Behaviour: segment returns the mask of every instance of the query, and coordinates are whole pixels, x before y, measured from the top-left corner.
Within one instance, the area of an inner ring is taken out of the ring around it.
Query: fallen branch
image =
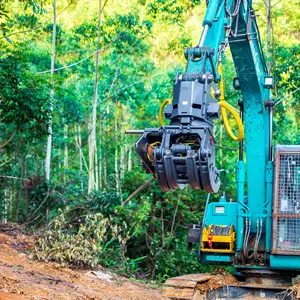
[[[277,101],[274,106],[275,107],[283,101],[287,99],[287,98],[295,93],[299,90],[300,90],[300,87],[299,87],[286,96]]]
[[[33,212],[32,217],[39,211],[42,206],[47,200],[50,194],[50,192],[48,189],[47,194],[45,198],[40,204],[37,209]],[[31,223],[32,219],[30,220],[26,223],[27,224]],[[38,218],[33,219],[35,220]],[[39,216],[38,214],[37,218]]]
[[[31,181],[29,179],[23,178],[12,176],[0,175],[0,178],[5,178],[18,180],[27,181]]]
[[[5,163],[0,164],[0,169],[2,167],[13,160],[14,158],[15,160],[15,156],[12,156],[12,157],[4,162]]]
[[[154,177],[152,177],[149,179],[134,191],[123,203],[122,206],[126,206],[135,196],[145,189],[148,188],[152,181],[154,181]]]
[[[15,135],[17,131],[17,130],[16,128],[12,135],[4,144],[0,145],[0,150],[1,150],[12,140]]]

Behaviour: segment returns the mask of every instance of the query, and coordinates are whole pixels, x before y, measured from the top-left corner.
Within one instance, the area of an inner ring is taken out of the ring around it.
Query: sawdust
[[[87,299],[136,300],[151,300],[168,299],[163,297],[160,290],[153,288],[148,285],[127,279],[116,275],[110,276],[110,280],[104,280],[109,277],[102,275],[102,279],[97,276],[91,276],[90,272],[86,270],[73,270],[68,268],[64,268],[54,263],[43,263],[35,261],[31,261],[26,254],[19,252],[34,245],[34,238],[26,236],[18,230],[14,231],[9,229],[6,234],[4,229],[0,227],[0,300],[21,299],[52,299],[64,300]]]

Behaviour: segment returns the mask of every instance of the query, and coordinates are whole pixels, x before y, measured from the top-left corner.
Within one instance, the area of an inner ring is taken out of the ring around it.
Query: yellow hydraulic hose
[[[167,104],[172,104],[172,101],[169,99],[165,100],[164,100],[161,105],[159,111],[159,121],[162,127],[163,126],[164,126],[163,113],[164,109]]]
[[[241,119],[239,115],[231,105],[225,101],[224,90],[224,84],[222,78],[222,64],[219,64],[218,69],[218,71],[221,76],[220,86],[220,90],[221,94],[219,104],[221,108],[221,112],[225,128],[228,133],[233,140],[237,141],[241,141],[244,137],[244,127]],[[227,117],[227,110],[232,115],[235,120],[238,127],[238,136],[237,136],[233,133]]]
[[[237,141],[241,141],[244,137],[244,127],[241,119],[238,113],[230,104],[225,101],[224,90],[224,84],[222,78],[222,66],[223,65],[219,64],[218,69],[219,74],[221,75],[220,88],[221,95],[220,96],[220,101],[218,102],[221,108],[221,112],[225,128],[228,133],[233,140]],[[227,110],[232,115],[235,120],[238,127],[238,136],[235,135],[232,131],[227,115]],[[171,100],[168,99],[163,101],[160,107],[159,112],[159,119],[161,126],[165,126],[163,119],[163,113],[164,109],[167,104],[172,104]]]

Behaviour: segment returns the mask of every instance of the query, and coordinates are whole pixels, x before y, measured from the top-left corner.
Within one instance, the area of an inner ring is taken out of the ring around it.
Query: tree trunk
[[[116,184],[116,188],[119,189],[120,185],[119,173],[118,158],[118,139],[119,138],[118,131],[118,124],[117,120],[118,112],[118,105],[116,104],[115,121],[115,155],[115,168]]]
[[[19,219],[20,205],[22,197],[24,200],[24,189],[22,188],[22,184],[20,181],[19,189],[17,195],[16,201],[15,218],[15,219],[18,224]],[[20,159],[20,163],[21,177],[23,180],[26,176],[26,152],[24,152],[23,154],[22,152],[22,156]]]
[[[82,193],[84,189],[83,184],[83,161],[88,171],[88,168],[82,152],[82,144],[81,131],[81,127],[79,123],[77,126],[75,124],[75,130],[74,128],[75,133],[74,137],[76,146],[78,150],[79,158],[79,173],[81,188]]]
[[[81,189],[83,193],[83,160],[82,147],[81,131],[81,127],[82,126],[78,125],[78,138],[79,144],[80,150],[79,148],[80,164],[80,171],[81,185]]]
[[[12,220],[12,209],[13,203],[14,191],[13,187],[9,187],[8,192],[9,192],[8,197],[8,206],[9,216],[9,220]]]
[[[19,189],[16,194],[16,200],[15,215],[15,220],[17,224],[18,222],[19,217],[20,203],[21,192]]]
[[[120,138],[121,142],[120,153],[120,179],[122,179],[124,175],[125,169],[125,155],[126,145],[124,135],[125,135],[124,132],[124,108],[122,104],[120,104],[121,114],[121,127]]]
[[[122,136],[119,132],[119,130],[120,126],[118,125],[119,107],[122,109],[121,105],[118,101],[116,105],[115,120],[115,139],[116,143],[115,154],[115,165],[116,183],[116,187],[119,191],[120,200],[121,206],[123,203],[123,197],[121,184],[122,160],[122,153],[124,145],[123,144],[122,140]],[[119,148],[119,144],[121,144],[120,151]],[[122,116],[122,111],[121,113],[121,118]],[[120,154],[120,159],[119,156],[119,152]],[[122,124],[122,119],[121,122]]]
[[[88,136],[89,154],[89,164],[88,175],[89,173],[88,180],[88,193],[90,193],[94,188],[94,150],[92,140],[92,134],[91,136],[92,126],[91,120],[90,118],[88,125]]]
[[[99,188],[99,161],[97,147],[95,149],[95,189],[98,190]]]
[[[120,183],[119,177],[118,158],[118,123],[117,119],[118,109],[118,103],[116,99],[115,112],[114,126],[115,128],[115,159],[114,164],[116,183],[116,188],[119,189],[119,181]],[[119,69],[116,69],[115,76],[110,87],[107,98],[111,97],[110,96],[116,81],[117,81]],[[107,155],[106,157],[106,164],[107,162]]]
[[[100,189],[104,188],[103,187],[103,180],[102,176],[103,172],[103,159],[102,154],[103,132],[103,127],[102,118],[100,114],[99,127],[99,143],[98,147],[99,151],[98,164],[98,177],[99,181],[98,184]]]
[[[135,190],[122,204],[122,206],[126,206],[130,201],[142,191],[149,187],[151,183],[151,182],[155,180],[154,177],[152,177],[149,179]]]
[[[107,151],[104,151],[103,164],[103,183],[105,187],[107,183]],[[107,132],[106,121],[105,123],[106,119],[104,119],[104,126],[103,131],[104,135],[103,136],[105,137]]]
[[[68,165],[68,126],[66,123],[64,126],[64,181],[66,184]]]
[[[131,171],[132,169],[132,148],[130,145],[128,153],[128,171]]]
[[[7,223],[8,205],[8,191],[6,187],[4,190],[4,193],[2,195],[3,199],[2,203],[3,209],[2,207],[3,211],[2,218],[2,223],[5,224]]]
[[[90,193],[95,187],[95,163],[96,141],[96,126],[97,110],[98,88],[99,56],[99,52],[96,53],[95,70],[94,93],[93,105],[91,121],[90,120],[89,143],[89,176],[88,193]],[[100,29],[101,22],[102,0],[99,0],[98,17],[98,28],[97,45],[97,49],[100,49],[100,39],[101,27]]]
[[[268,73],[270,74],[272,66],[272,49],[271,51],[272,45],[272,11],[271,0],[265,0],[266,8],[266,19],[267,27],[266,25],[267,35],[267,50],[266,48],[267,63]]]
[[[53,112],[54,90],[54,73],[55,63],[56,41],[56,0],[53,0],[53,23],[52,42],[52,46],[51,67],[51,81],[50,102],[50,118],[48,130],[47,150],[46,155],[45,168],[46,180],[50,180],[51,163],[52,141],[52,118]]]

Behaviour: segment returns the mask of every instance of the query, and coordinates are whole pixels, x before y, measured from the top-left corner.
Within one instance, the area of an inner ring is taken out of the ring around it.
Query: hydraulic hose
[[[237,141],[241,141],[244,137],[244,128],[242,120],[239,115],[239,114],[230,104],[225,101],[224,90],[224,84],[222,78],[222,64],[219,64],[218,69],[219,74],[221,75],[220,88],[221,95],[220,96],[220,101],[218,102],[221,108],[221,112],[225,128],[228,133],[233,140]],[[159,112],[159,121],[162,127],[163,125],[164,127],[163,113],[165,106],[172,103],[173,102],[169,99],[163,101],[160,107]],[[227,111],[232,115],[235,120],[238,127],[238,136],[236,136],[233,132],[228,120]]]
[[[218,69],[219,74],[221,75],[220,88],[220,92],[221,92],[219,104],[221,108],[221,112],[225,128],[228,133],[233,140],[237,141],[241,141],[244,137],[244,128],[243,123],[240,117],[238,112],[228,103],[225,101],[224,90],[224,84],[222,78],[222,64],[219,64]],[[235,120],[238,127],[238,136],[235,135],[232,131],[227,115],[227,110],[232,115]]]
[[[205,208],[202,221],[201,227],[201,231],[199,243],[198,256],[198,260],[200,260],[201,256],[202,239],[204,227],[205,227],[205,220],[208,206],[210,199],[211,193],[208,193],[206,201]]]
[[[162,127],[163,126],[165,125],[163,118],[163,113],[164,109],[167,104],[172,104],[172,101],[169,99],[165,100],[164,100],[161,105],[159,111],[159,121]]]

